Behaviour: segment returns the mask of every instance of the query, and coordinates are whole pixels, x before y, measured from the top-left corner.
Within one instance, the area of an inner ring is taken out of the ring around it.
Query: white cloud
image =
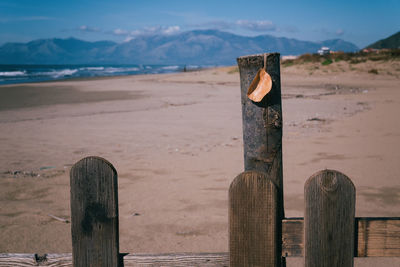
[[[180,27],[178,26],[170,26],[165,29],[163,31],[164,34],[168,34],[167,35],[176,33],[180,31]]]
[[[170,35],[175,34],[181,31],[181,28],[178,26],[153,26],[151,27],[147,27],[140,29],[129,31],[118,28],[111,31],[107,31],[106,33],[118,36],[125,36],[124,42],[128,42],[138,36],[160,35]]]
[[[100,30],[99,28],[87,26],[88,25],[83,25],[78,28],[78,29],[83,32],[99,32]]]
[[[175,34],[181,31],[181,28],[178,26],[153,26],[151,27],[146,27],[142,29],[138,30],[134,30],[128,33],[126,34],[130,36],[150,35],[170,35]]]
[[[134,39],[134,37],[130,36],[129,36],[125,38],[123,42],[128,42]]]
[[[165,35],[172,34],[176,33],[180,31],[180,27],[178,26],[155,26],[151,27],[147,27],[142,30],[142,34],[146,34],[144,35],[151,34],[149,35],[155,34],[153,35],[159,34],[163,34]]]
[[[254,21],[242,20],[238,20],[235,24],[242,28],[253,31],[258,32],[272,31],[276,31],[278,30],[276,25],[273,22],[265,20],[263,21]]]
[[[115,29],[111,32],[115,35],[128,35],[128,31],[118,28],[116,29]]]
[[[210,21],[197,24],[190,24],[185,26],[190,28],[194,27],[195,28],[208,29],[227,30],[231,30],[243,29],[248,31],[259,32],[259,33],[266,32],[281,32],[296,33],[300,31],[296,26],[292,25],[287,25],[279,27],[271,21],[267,20],[251,21],[253,20],[238,20],[234,22],[230,21],[218,20],[213,20],[215,21]]]

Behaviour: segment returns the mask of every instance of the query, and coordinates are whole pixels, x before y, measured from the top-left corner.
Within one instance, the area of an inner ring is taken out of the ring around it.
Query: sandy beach
[[[27,253],[54,253],[71,252],[70,224],[53,218],[70,219],[69,170],[74,163],[86,156],[96,155],[108,159],[119,173],[120,252],[166,253],[171,252],[228,252],[228,188],[231,182],[243,169],[242,132],[239,75],[234,66],[185,73],[116,77],[0,86],[0,237],[0,252]],[[350,177],[357,188],[356,216],[400,216],[400,61],[368,62],[351,65],[345,62],[322,66],[314,63],[282,67],[284,188],[285,212],[287,217],[303,216],[303,186],[308,177],[322,169],[336,169]],[[386,267],[400,262],[387,260]],[[378,69],[378,74],[369,72],[371,68]]]

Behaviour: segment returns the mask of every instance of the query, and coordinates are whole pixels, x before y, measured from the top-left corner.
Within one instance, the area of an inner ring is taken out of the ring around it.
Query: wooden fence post
[[[244,172],[237,176],[231,184],[229,191],[229,231],[230,267],[249,267],[253,266],[264,267],[276,267],[280,266],[281,256],[279,248],[281,241],[278,229],[280,220],[278,202],[278,189],[272,180],[263,172],[250,171]]]
[[[71,196],[71,224],[73,255],[73,266],[77,267],[92,266],[107,266],[114,267],[119,265],[119,242],[118,219],[118,196],[117,173],[113,166],[107,161],[98,157],[87,157],[76,163],[72,168],[70,174]]]
[[[304,235],[304,251],[305,267],[353,267],[355,229],[354,217],[355,213],[355,187],[349,178],[340,172],[331,170],[325,170],[317,173],[310,177],[306,182],[304,192],[305,192]]]
[[[276,176],[271,177],[279,188],[281,196],[281,200],[283,200],[282,184],[282,120],[281,97],[280,68],[280,53],[272,53],[268,54],[263,54],[240,57],[237,60],[240,74],[242,114],[243,132],[244,154],[244,171],[253,170],[269,173],[274,163],[278,165]],[[262,101],[257,103],[250,100],[247,96],[247,90],[259,69],[264,67],[272,80],[272,88]]]
[[[282,144],[282,119],[281,96],[280,67],[280,53],[267,53],[240,57],[237,59],[240,75],[242,114],[243,135],[244,157],[244,167],[245,171],[259,171],[268,174],[268,178],[272,180],[277,187],[278,195],[276,202],[279,218],[276,229],[278,240],[281,240],[282,232],[282,228],[281,221],[284,217],[283,183]],[[253,102],[247,96],[247,92],[249,87],[260,68],[264,68],[271,77],[272,81],[272,87],[270,92],[263,98],[261,102]],[[281,255],[281,242],[278,242],[276,254]],[[284,259],[282,257],[282,266],[285,266]]]

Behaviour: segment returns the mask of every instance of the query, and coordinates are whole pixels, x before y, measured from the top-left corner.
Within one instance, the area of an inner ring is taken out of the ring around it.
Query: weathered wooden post
[[[73,255],[73,266],[78,267],[97,266],[107,266],[114,267],[119,265],[119,242],[118,219],[118,196],[117,173],[111,163],[99,157],[87,157],[76,163],[72,168],[70,174],[71,196],[71,224]]]
[[[308,179],[305,185],[305,193],[304,250],[305,267],[353,267],[355,228],[354,217],[355,215],[355,187],[349,178],[340,172],[329,170],[324,170],[315,174]]]
[[[280,53],[272,53],[270,54],[264,54],[240,57],[237,60],[240,73],[242,115],[243,133],[244,155],[244,171],[255,170],[267,173],[273,172],[271,177],[278,187],[282,195],[282,119],[281,96],[280,67]],[[266,72],[272,77],[272,90],[265,96],[261,102],[253,102],[247,96],[247,91],[257,73],[260,68],[265,68]]]
[[[231,184],[229,191],[229,224],[230,234],[229,238],[230,256],[230,267],[249,267],[253,266],[266,267],[273,267],[280,266],[281,256],[278,244],[281,242],[279,232],[280,219],[278,213],[278,190],[274,182],[264,172],[248,171],[241,174],[236,177]]]
[[[240,73],[241,85],[241,96],[243,127],[244,159],[244,166],[245,172],[236,177],[232,183],[229,191],[230,261],[230,266],[271,266],[275,267],[282,266],[281,250],[282,244],[282,220],[284,216],[283,206],[282,173],[282,122],[281,99],[280,70],[280,55],[276,53],[241,57],[237,59]],[[263,67],[271,77],[272,87],[268,94],[259,102],[254,102],[248,98],[247,93],[249,87],[258,72]]]

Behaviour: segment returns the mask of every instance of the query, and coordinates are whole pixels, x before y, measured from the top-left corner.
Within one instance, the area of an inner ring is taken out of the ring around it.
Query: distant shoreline
[[[86,64],[78,65],[74,64],[68,65],[63,64],[57,65],[22,65],[14,64],[10,65],[0,64],[0,85],[20,84],[42,82],[62,81],[69,80],[91,79],[115,77],[120,77],[134,75],[161,74],[168,73],[174,73],[194,71],[215,67],[217,66],[197,65],[132,65],[118,64],[112,65],[106,64],[102,65],[90,64]]]

